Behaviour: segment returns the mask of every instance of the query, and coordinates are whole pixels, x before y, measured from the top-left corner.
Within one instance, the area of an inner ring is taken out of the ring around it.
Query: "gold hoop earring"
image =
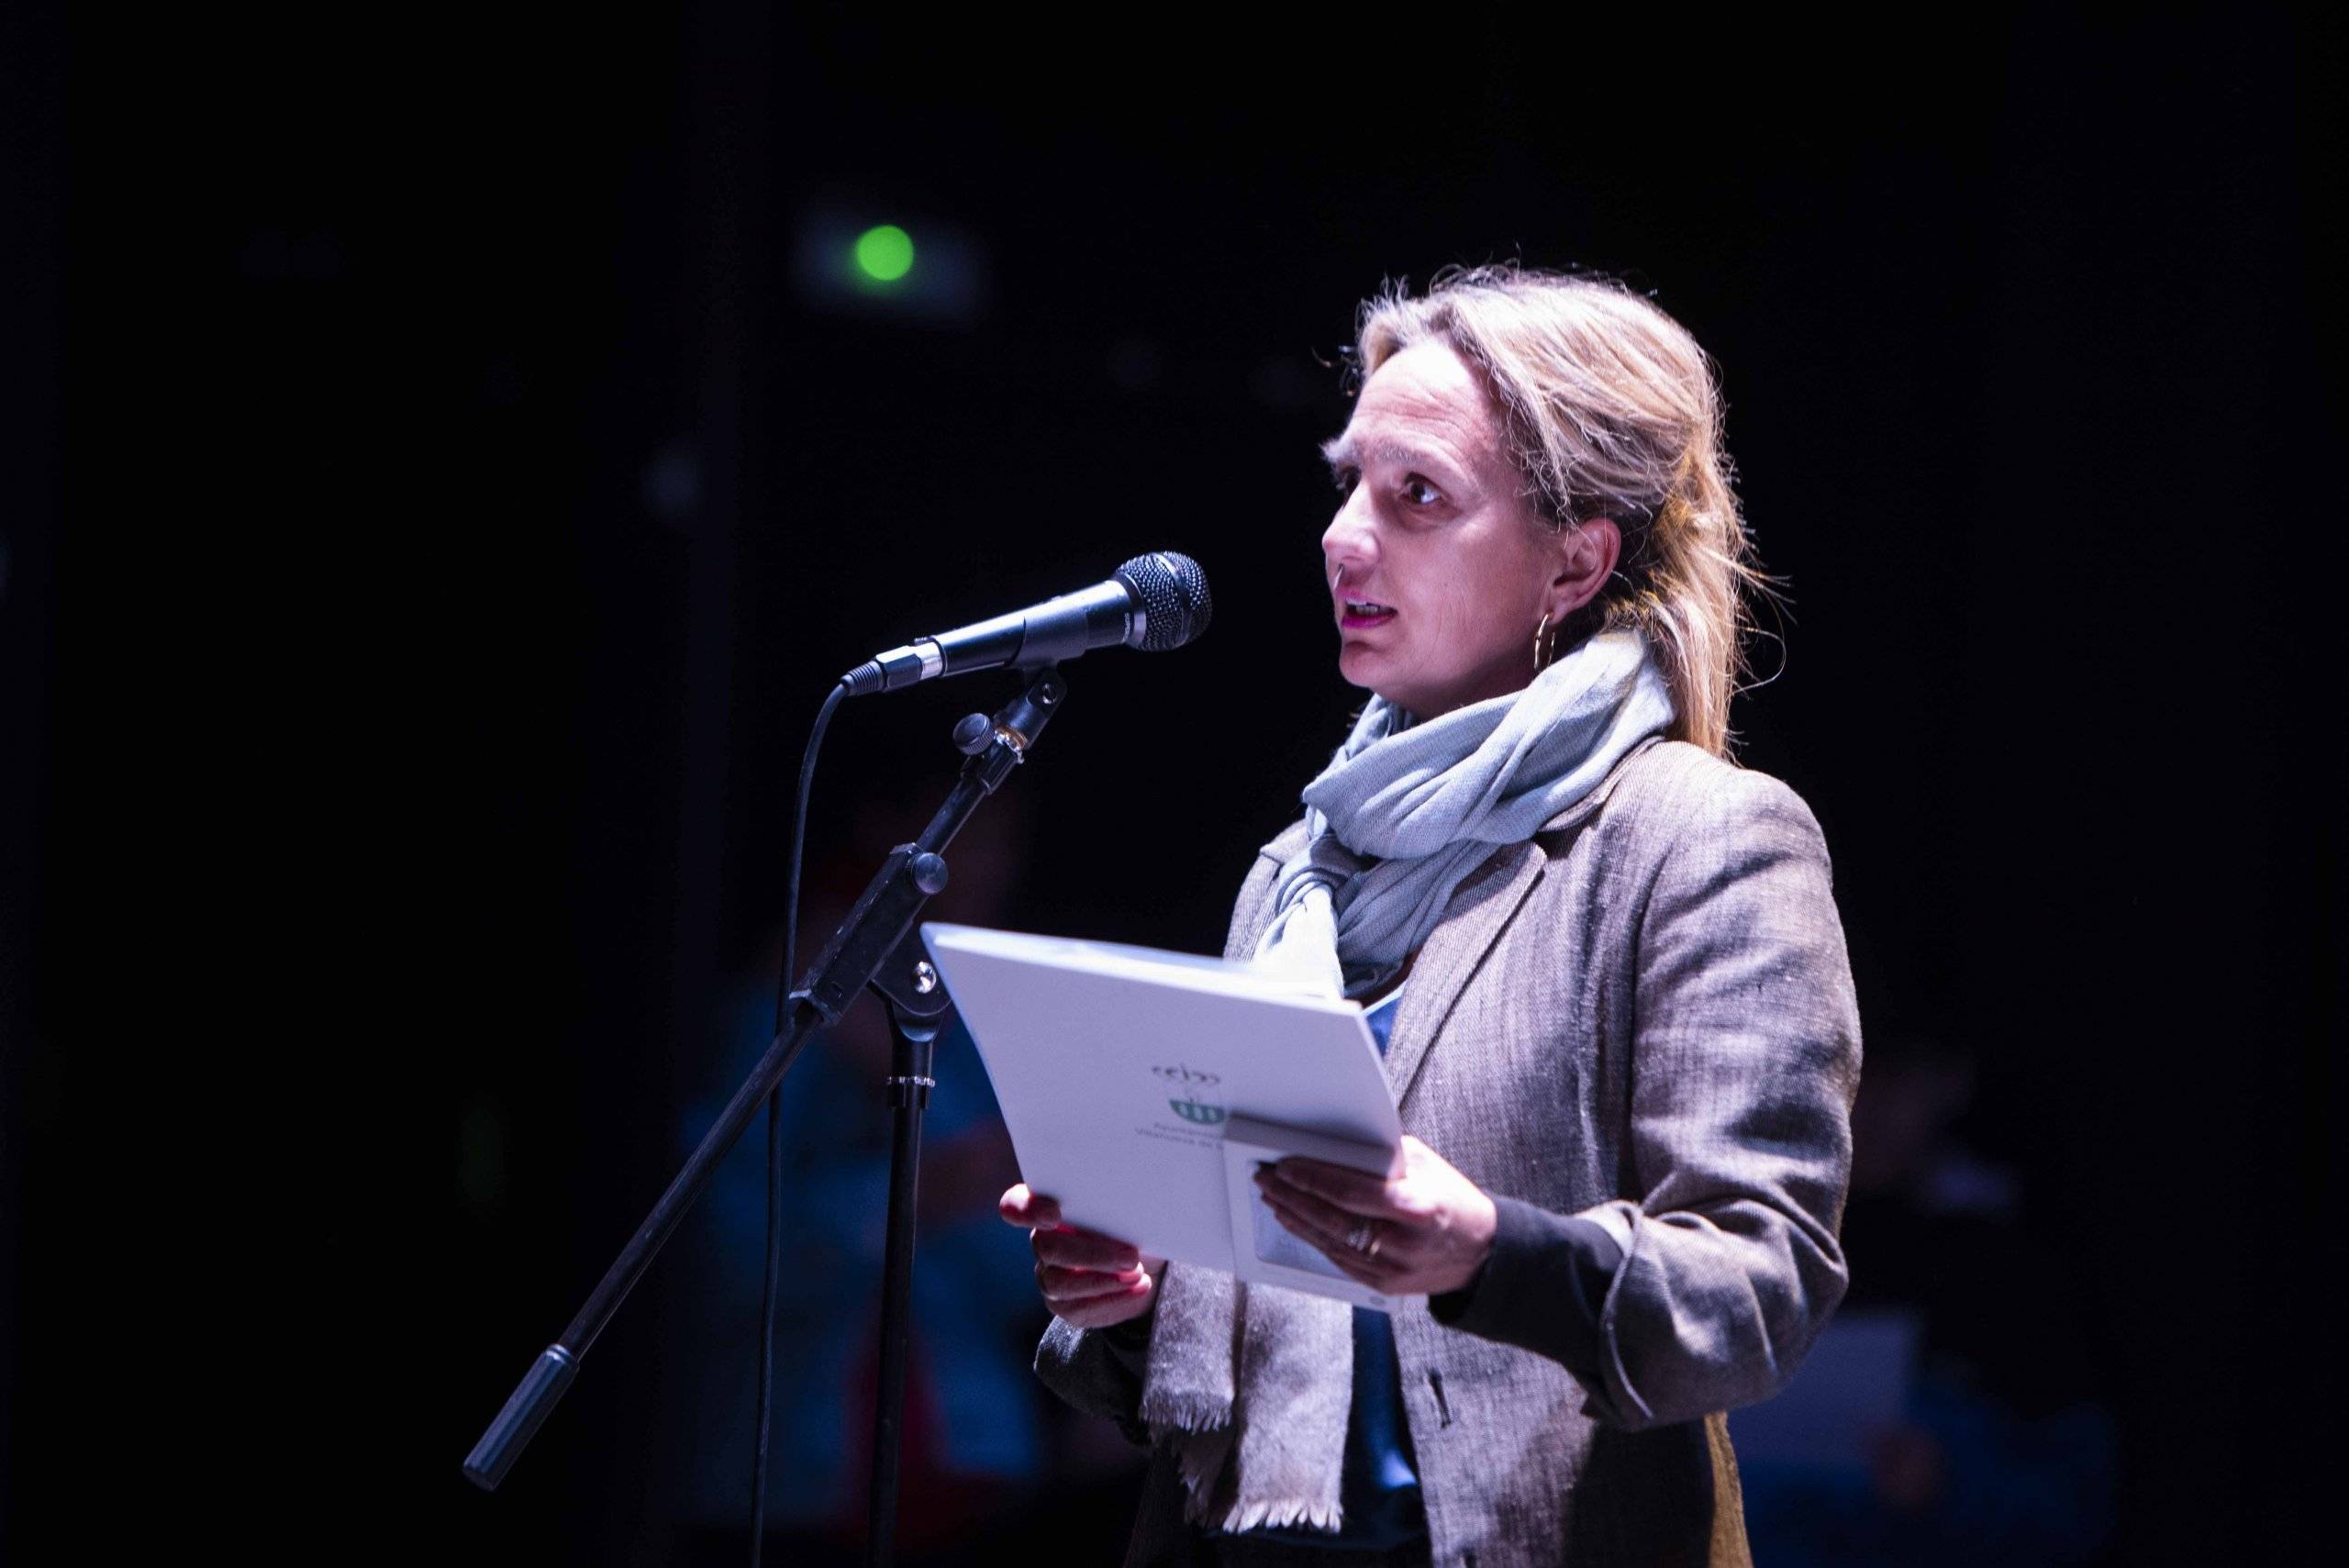
[[[1549,628],[1549,617],[1545,609],[1533,639],[1533,653],[1534,670],[1537,674],[1545,668],[1551,658],[1551,650],[1545,646],[1545,637]]]

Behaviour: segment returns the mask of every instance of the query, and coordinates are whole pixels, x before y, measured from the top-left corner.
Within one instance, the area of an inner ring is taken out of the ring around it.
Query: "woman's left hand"
[[[1402,1173],[1384,1178],[1319,1161],[1295,1157],[1259,1170],[1255,1179],[1268,1205],[1285,1227],[1316,1247],[1355,1281],[1390,1295],[1438,1294],[1460,1289],[1475,1278],[1489,1253],[1497,1221],[1497,1208],[1488,1195],[1425,1143],[1407,1133],[1402,1140]]]

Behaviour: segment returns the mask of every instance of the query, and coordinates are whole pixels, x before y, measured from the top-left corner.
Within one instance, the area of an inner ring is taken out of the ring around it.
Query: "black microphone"
[[[937,634],[881,653],[841,677],[850,695],[874,695],[941,677],[994,668],[1035,668],[1079,656],[1095,648],[1123,644],[1153,652],[1181,647],[1205,631],[1211,621],[1211,598],[1202,569],[1189,556],[1160,550],[1128,560],[1106,582],[1024,609]]]

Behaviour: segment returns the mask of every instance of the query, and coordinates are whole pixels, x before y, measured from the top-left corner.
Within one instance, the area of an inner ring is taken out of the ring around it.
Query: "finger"
[[[1097,1298],[1091,1301],[1072,1303],[1053,1309],[1053,1315],[1079,1328],[1091,1329],[1108,1327],[1138,1318],[1147,1309],[1147,1300],[1153,1287],[1146,1277],[1130,1291],[1121,1295]]]
[[[1267,1197],[1266,1206],[1284,1228],[1318,1249],[1329,1253],[1335,1262],[1345,1262],[1353,1250],[1346,1246],[1341,1237],[1315,1215],[1308,1213],[1298,1207],[1277,1197]]]
[[[1039,1263],[1035,1269],[1038,1284],[1048,1304],[1055,1306],[1091,1301],[1106,1297],[1129,1296],[1147,1278],[1139,1271],[1114,1273],[1063,1269]]]
[[[1375,1288],[1386,1288],[1391,1278],[1401,1270],[1400,1261],[1388,1257],[1383,1238],[1379,1255],[1374,1259],[1348,1244],[1344,1237],[1330,1231],[1279,1202],[1268,1199],[1268,1205],[1284,1226],[1316,1248],[1352,1279]]]
[[[1034,1194],[1026,1183],[1019,1183],[1008,1189],[999,1200],[998,1209],[1000,1217],[1008,1223],[1025,1229],[1058,1225],[1062,1212],[1056,1201]]]
[[[1064,1267],[1130,1272],[1141,1265],[1141,1256],[1137,1249],[1122,1241],[1089,1231],[1063,1229],[1038,1229],[1032,1235],[1033,1251],[1040,1262]]]
[[[1388,1272],[1383,1261],[1365,1261],[1363,1254],[1336,1240],[1325,1237],[1318,1240],[1308,1237],[1308,1240],[1344,1275],[1354,1282],[1376,1289],[1388,1289]]]
[[[1130,1289],[1085,1300],[1047,1302],[1048,1309],[1055,1316],[1083,1328],[1103,1327],[1129,1320],[1148,1311],[1152,1290],[1151,1282],[1144,1279]]]
[[[1416,1267],[1422,1254],[1424,1239],[1419,1234],[1385,1222],[1373,1221],[1378,1249],[1375,1257],[1352,1243],[1354,1229],[1364,1218],[1327,1206],[1306,1207],[1316,1200],[1305,1199],[1300,1203],[1285,1195],[1268,1195],[1266,1202],[1278,1217],[1296,1221],[1289,1228],[1330,1253],[1336,1262],[1358,1263],[1373,1271],[1388,1273]]]
[[[1272,1166],[1272,1177],[1354,1215],[1407,1222],[1421,1218],[1397,1202],[1393,1191],[1395,1184],[1387,1179],[1319,1161],[1293,1157]]]
[[[1280,1193],[1292,1202],[1306,1207],[1325,1228],[1342,1234],[1359,1218],[1375,1218],[1397,1229],[1428,1223],[1429,1216],[1418,1208],[1394,1202],[1395,1194],[1377,1179],[1313,1161],[1316,1170],[1305,1173],[1308,1181],[1324,1182],[1323,1172],[1354,1178],[1362,1184],[1352,1190],[1353,1202],[1339,1201],[1287,1177],[1283,1169],[1293,1162],[1286,1162],[1258,1177],[1261,1191]],[[1364,1190],[1377,1195],[1364,1198]]]
[[[1259,1177],[1259,1187],[1267,1204],[1276,1207],[1286,1206],[1289,1211],[1298,1215],[1324,1232],[1342,1235],[1361,1218],[1329,1204],[1303,1190],[1267,1177]]]

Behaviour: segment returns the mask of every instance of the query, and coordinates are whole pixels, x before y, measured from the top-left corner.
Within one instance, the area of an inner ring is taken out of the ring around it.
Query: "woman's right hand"
[[[1036,1278],[1046,1305],[1053,1315],[1081,1329],[1101,1329],[1141,1317],[1154,1307],[1156,1286],[1166,1260],[1144,1256],[1129,1243],[1063,1224],[1056,1201],[1034,1195],[1023,1182],[1008,1189],[999,1201],[999,1214],[1006,1222],[1030,1230],[1036,1261]]]

